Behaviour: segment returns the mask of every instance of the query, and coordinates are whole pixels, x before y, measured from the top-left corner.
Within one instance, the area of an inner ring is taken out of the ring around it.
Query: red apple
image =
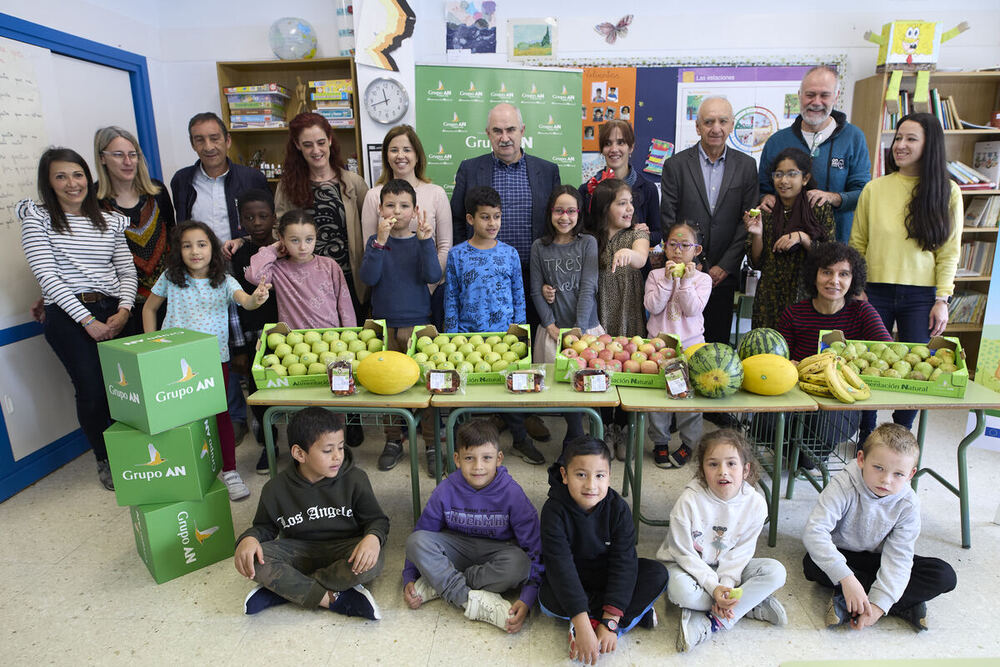
[[[623,371],[627,373],[639,373],[641,368],[640,363],[637,361],[630,360],[623,363]]]
[[[676,348],[670,347],[665,347],[661,352],[664,358],[665,359],[669,359],[677,357],[677,352]]]
[[[613,337],[606,333],[601,335],[598,338],[599,341],[605,344],[612,342],[613,338]]]
[[[607,349],[603,349],[598,352],[598,358],[606,361],[610,361],[614,358],[614,354],[611,350]]]
[[[640,336],[636,335],[636,336],[631,337],[630,342],[634,344],[637,348],[645,342],[645,340]]]
[[[592,349],[599,351],[604,350],[606,347],[605,343],[598,341],[593,342],[588,345]]]
[[[606,345],[606,349],[610,349],[613,353],[617,353],[623,351],[623,345],[617,342],[613,341]]]
[[[607,362],[602,359],[597,358],[589,361],[588,366],[593,369],[605,369],[607,366]]]
[[[623,350],[630,355],[637,351],[637,347],[633,342],[629,342],[623,345]]]
[[[608,363],[607,369],[617,372],[621,372],[623,367],[622,362],[616,359],[609,362]]]
[[[576,364],[579,369],[583,369],[587,368],[587,362],[585,359],[578,357],[569,360],[571,365]]]
[[[647,361],[649,357],[645,353],[637,351],[632,354],[630,358],[631,360],[640,362]]]
[[[653,338],[650,342],[654,347],[658,351],[662,349],[667,346],[666,342],[660,338]]]
[[[638,351],[644,352],[647,356],[647,357],[655,352],[656,348],[650,343],[644,343],[638,346]]]
[[[563,343],[565,347],[569,347],[580,338],[574,334],[568,334],[563,337]]]
[[[614,342],[624,346],[627,342],[629,342],[627,337],[623,336],[619,336],[614,338]]]
[[[597,337],[591,334],[586,334],[581,336],[581,340],[589,346],[589,345],[597,340]]]
[[[648,360],[641,362],[640,367],[640,372],[644,374],[657,374],[659,371],[659,367],[656,362]]]
[[[576,350],[571,347],[567,347],[561,351],[562,355],[569,358],[574,358],[579,356],[579,354]]]
[[[656,351],[649,355],[649,360],[651,361],[658,362],[662,359],[663,359],[662,353],[658,351]]]
[[[613,357],[616,360],[622,363],[630,359],[630,353],[623,351],[621,351],[614,354]]]
[[[597,351],[593,350],[593,349],[589,347],[580,352],[580,358],[589,361],[597,358]]]

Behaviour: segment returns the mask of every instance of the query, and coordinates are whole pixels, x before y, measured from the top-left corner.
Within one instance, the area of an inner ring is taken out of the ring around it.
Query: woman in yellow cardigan
[[[304,209],[313,216],[317,229],[315,254],[330,257],[336,261],[345,274],[359,323],[364,320],[361,304],[365,299],[366,288],[360,279],[359,272],[365,241],[361,232],[361,210],[368,187],[363,178],[345,168],[339,145],[327,120],[316,113],[300,113],[289,124],[289,135],[281,179],[276,190],[275,205],[277,217],[294,208]]]
[[[942,334],[948,321],[948,305],[954,289],[954,278],[958,262],[963,211],[960,189],[949,178],[946,163],[944,136],[940,122],[930,113],[915,113],[903,117],[897,125],[887,166],[891,173],[869,182],[860,194],[849,243],[866,258],[868,266],[867,298],[877,311],[890,332],[896,327],[898,341],[925,343],[933,336]],[[908,428],[912,427],[915,411],[895,411],[892,420]],[[866,436],[874,426],[874,411],[862,421],[861,437]]]

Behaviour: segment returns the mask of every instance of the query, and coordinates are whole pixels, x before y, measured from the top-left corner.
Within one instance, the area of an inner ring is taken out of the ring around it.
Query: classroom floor
[[[378,472],[374,464],[383,444],[379,429],[368,428],[368,440],[354,454],[369,474],[379,500],[392,521],[385,573],[371,588],[384,613],[381,622],[368,622],[286,605],[250,617],[242,615],[242,601],[250,586],[227,560],[158,586],[137,555],[127,508],[117,506],[112,495],[99,486],[90,452],[0,505],[0,521],[8,535],[0,544],[0,575],[4,592],[0,605],[3,664],[174,664],[196,660],[217,665],[255,664],[552,664],[566,661],[566,625],[534,612],[522,632],[511,637],[488,625],[467,621],[459,611],[439,599],[414,612],[403,605],[400,586],[404,538],[412,529],[407,459],[391,472]],[[798,537],[817,494],[808,484],[797,484],[794,501],[782,501],[778,547],[766,546],[766,529],[756,554],[778,558],[788,568],[788,581],[778,595],[788,611],[789,625],[780,629],[748,618],[682,657],[674,651],[679,611],[658,601],[659,626],[651,631],[638,628],[619,641],[617,653],[602,657],[600,664],[708,664],[712,662],[770,665],[793,659],[1000,656],[1000,644],[992,626],[1000,587],[1000,526],[992,523],[1000,498],[996,483],[1000,452],[969,448],[969,469],[972,492],[972,550],[960,549],[958,500],[927,476],[920,485],[924,525],[917,552],[947,559],[958,572],[958,589],[929,604],[929,632],[916,634],[898,619],[887,618],[862,633],[822,627],[829,593],[803,578],[800,564],[804,550]],[[955,449],[965,427],[966,412],[931,413],[925,462],[955,478]],[[655,469],[648,448],[643,507],[648,514],[665,515],[692,471]],[[237,451],[239,468],[254,492],[249,500],[232,504],[237,535],[249,525],[265,478],[252,472],[260,450],[249,435]],[[545,470],[511,456],[504,461],[538,508],[546,498]],[[652,558],[665,529],[642,527],[638,554]],[[562,436],[562,420],[547,419],[554,441],[539,446],[550,461]],[[432,487],[421,457],[421,485],[425,500]],[[621,463],[613,465],[614,488],[620,488]]]

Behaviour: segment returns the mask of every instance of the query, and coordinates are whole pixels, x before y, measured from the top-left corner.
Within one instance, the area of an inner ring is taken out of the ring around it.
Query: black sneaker
[[[378,458],[377,465],[378,469],[382,471],[388,471],[395,467],[403,456],[403,452],[402,443],[397,440],[387,440],[383,450]]]
[[[720,428],[727,428],[738,429],[740,425],[738,420],[731,414],[725,413],[705,413],[704,418],[708,421],[716,425]]]
[[[363,585],[358,585],[338,593],[337,599],[329,606],[330,611],[347,616],[361,617],[373,620],[381,619],[380,609],[370,592]]]
[[[847,608],[844,596],[840,593],[835,593],[832,597],[827,610],[825,618],[827,628],[832,628],[847,623],[851,620],[852,615]]]
[[[668,444],[654,444],[653,451],[654,462],[657,467],[664,468],[672,468],[674,467],[670,457]]]
[[[542,442],[547,442],[551,440],[551,433],[540,417],[536,415],[530,415],[525,418],[524,423],[526,431],[532,439]]]
[[[433,447],[427,447],[425,451],[427,470],[428,477],[435,478],[435,462],[437,458],[437,449]],[[445,473],[443,466],[442,467],[442,474]]]
[[[669,458],[673,468],[681,468],[689,461],[692,456],[693,452],[689,446],[683,444],[675,451],[669,454]]]
[[[271,607],[286,604],[288,600],[261,585],[258,585],[248,593],[244,601],[244,613],[248,615],[252,615]]]
[[[545,463],[545,458],[541,453],[534,445],[530,437],[526,437],[523,441],[517,441],[513,443],[513,448],[521,457],[526,462],[533,465],[540,465]]]
[[[107,460],[97,461],[97,465],[99,480],[106,490],[114,491],[115,489],[113,481],[113,475]]]
[[[928,627],[926,619],[927,613],[926,603],[922,602],[900,611],[890,612],[890,614],[904,620],[911,625],[915,631],[920,632],[928,630]]]
[[[350,424],[346,426],[345,439],[347,446],[352,447],[359,447],[363,442],[365,437],[363,427],[358,424]]]
[[[270,472],[266,448],[262,448],[261,454],[257,462],[255,469],[257,474],[268,475]],[[275,450],[275,460],[276,464],[280,457],[277,447]]]

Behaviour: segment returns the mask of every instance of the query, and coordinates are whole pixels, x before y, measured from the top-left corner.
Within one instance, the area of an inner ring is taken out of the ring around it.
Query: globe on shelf
[[[303,59],[310,59],[316,55],[317,40],[315,31],[311,24],[302,18],[292,17],[284,17],[274,21],[269,30],[269,45],[277,57],[284,60]]]

